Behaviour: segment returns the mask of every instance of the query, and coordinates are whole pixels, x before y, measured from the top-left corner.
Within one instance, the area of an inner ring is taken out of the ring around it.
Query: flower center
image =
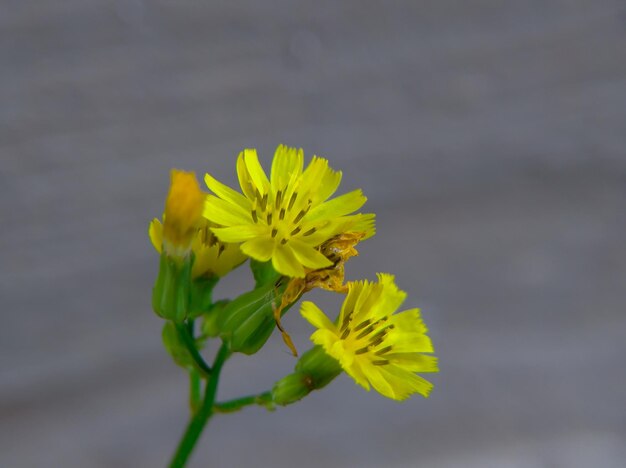
[[[382,343],[383,344],[388,333],[394,328],[394,324],[388,324],[389,317],[385,316],[375,321],[371,319],[365,319],[352,328],[351,325],[353,318],[353,311],[349,311],[344,317],[340,331],[341,335],[340,339],[344,341],[348,349],[352,349],[355,355],[360,355],[370,352],[374,354],[374,357],[382,357],[393,349],[391,345],[378,348]],[[384,365],[390,362],[385,359],[376,359],[371,362],[376,365]]]
[[[303,232],[302,220],[312,207],[312,200],[309,198],[305,200],[299,198],[298,192],[293,191],[290,195],[288,189],[278,190],[274,196],[270,198],[268,192],[262,195],[257,188],[255,191],[255,197],[252,204],[251,216],[255,224],[265,224],[268,228],[270,236],[283,245],[287,243],[292,237],[301,236],[309,236],[318,230],[314,227],[310,228]]]

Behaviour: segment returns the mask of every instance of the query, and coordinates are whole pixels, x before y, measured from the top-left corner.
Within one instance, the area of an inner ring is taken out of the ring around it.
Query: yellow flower
[[[394,282],[394,275],[378,274],[379,283],[363,281],[347,283],[349,291],[336,322],[332,323],[326,315],[312,302],[303,302],[301,309],[302,316],[318,329],[310,336],[313,342],[323,347],[327,354],[339,361],[343,369],[360,385],[369,391],[371,385],[381,394],[391,399],[402,400],[417,392],[426,397],[434,386],[415,372],[438,372],[437,358],[422,353],[434,353],[430,338],[426,335],[427,329],[421,319],[419,309],[412,309],[394,314],[406,297],[406,293],[398,289]]]
[[[149,228],[149,236],[156,250],[160,253],[164,250],[167,255],[176,258],[186,258],[190,252],[194,252],[194,260],[192,270],[192,278],[203,276],[222,276],[240,264],[247,258],[240,250],[238,245],[220,242],[210,231],[211,224],[202,216],[206,195],[200,188],[194,173],[172,169],[171,174],[171,182],[165,205],[165,212],[163,216],[163,224],[156,218],[151,221]]]
[[[194,254],[195,259],[192,268],[192,278],[197,278],[203,276],[215,276],[222,277],[246,260],[247,256],[243,254],[237,244],[227,243],[220,242],[212,233],[209,228],[210,224],[204,219],[202,225],[196,232],[191,243],[191,249]],[[155,218],[150,224],[149,229],[149,233],[151,241],[157,252],[161,253],[163,241],[163,226],[159,220]]]
[[[326,268],[333,264],[317,247],[342,232],[354,231],[354,226],[373,225],[373,215],[349,215],[360,208],[367,200],[359,189],[327,201],[336,190],[341,180],[341,173],[329,169],[328,160],[314,156],[307,167],[303,169],[304,154],[302,150],[281,145],[276,150],[269,179],[260,164],[255,149],[246,149],[240,154],[237,163],[237,171],[242,194],[222,184],[208,174],[204,177],[207,186],[216,195],[208,195],[203,216],[222,227],[211,229],[222,242],[242,242],[241,249],[247,255],[259,261],[271,261],[275,270],[286,276],[304,278],[306,270]],[[373,235],[373,226],[366,234]]]
[[[195,173],[172,169],[170,175],[170,188],[165,202],[164,223],[162,233],[163,246],[167,254],[184,257],[188,253],[191,242],[198,228],[203,221],[202,215],[206,194],[201,192]]]

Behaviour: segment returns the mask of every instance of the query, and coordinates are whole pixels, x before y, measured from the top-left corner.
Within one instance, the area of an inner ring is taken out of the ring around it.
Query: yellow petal
[[[195,255],[195,259],[192,268],[192,277],[196,278],[212,270],[217,261],[219,249],[219,245],[210,246],[206,246],[200,243],[200,246],[194,246],[193,250]]]
[[[370,377],[371,384],[382,394],[396,400],[403,400],[415,393],[419,393],[427,398],[433,387],[433,384],[420,376],[406,370],[390,365],[385,366],[375,366],[381,378],[376,380],[376,384]],[[381,385],[381,388],[386,389],[391,388],[391,393],[385,393],[375,386],[378,384]]]
[[[375,214],[369,213],[367,214],[360,214],[349,216],[344,217],[343,220],[347,221],[347,225],[342,228],[343,231],[350,232],[361,232],[365,233],[364,237],[360,240],[365,240],[371,237],[376,234],[375,219]]]
[[[312,334],[310,338],[313,343],[323,347],[326,352],[333,347],[333,344],[337,342],[337,336],[329,330],[325,329],[318,329]]]
[[[303,265],[308,268],[315,269],[321,269],[332,265],[332,262],[328,259],[316,249],[297,239],[291,239],[288,245],[292,248],[296,258]]]
[[[377,307],[386,311],[388,315],[396,311],[406,298],[407,294],[398,288],[394,281],[394,276],[390,274],[378,273],[379,283],[382,287],[382,289]]]
[[[267,227],[256,225],[240,225],[238,226],[234,226],[223,228],[211,228],[212,231],[220,241],[233,243],[242,242],[261,236],[266,233]]]
[[[247,152],[255,150],[243,150],[239,155],[237,160],[236,167],[238,178],[243,194],[250,200],[254,200],[256,191],[253,181],[248,171],[244,156]]]
[[[149,236],[152,244],[159,254],[162,250],[163,237],[162,239],[163,231],[163,227],[158,219],[154,218],[151,222],[149,226]]]
[[[320,184],[318,189],[314,195],[313,202],[315,204],[322,202],[326,200],[335,193],[341,181],[342,177],[342,171],[334,171],[328,167],[323,173],[321,177]]]
[[[353,361],[352,365],[344,369],[349,376],[353,378],[358,385],[362,386],[365,390],[370,391],[370,385],[362,369],[362,360],[358,358]]]
[[[321,202],[317,194],[324,174],[324,171],[328,169],[328,163],[325,159],[314,156],[309,164],[300,177],[297,182],[298,185],[297,190],[298,196],[290,211],[296,216],[300,211],[309,209],[309,204],[314,207]]]
[[[237,244],[225,244],[225,248],[221,254],[218,257],[212,268],[216,275],[221,277],[224,276],[229,272],[244,262],[248,257],[242,252]]]
[[[265,238],[253,238],[240,245],[241,249],[246,255],[262,262],[270,260],[274,251],[275,243],[273,239]]]
[[[243,153],[243,159],[248,175],[252,181],[253,185],[258,189],[261,194],[267,193],[270,183],[264,171],[259,162],[256,150],[254,149],[245,149]]]
[[[291,277],[303,278],[306,274],[302,265],[297,259],[291,248],[286,245],[280,245],[275,250],[272,259],[272,263],[275,270],[284,275]]]
[[[394,324],[394,329],[390,331],[385,342],[386,345],[393,345],[394,352],[399,353],[430,353],[434,352],[432,341],[427,335],[420,333],[407,333],[401,330],[392,317],[390,323]]]
[[[343,216],[351,213],[359,209],[367,200],[360,189],[359,189],[340,196],[323,203],[312,209],[304,218],[308,222],[312,222],[324,219],[330,219]]]
[[[338,325],[339,324],[343,323],[346,315],[353,313],[356,303],[360,296],[363,289],[368,286],[369,282],[365,281],[355,281],[347,283],[348,289],[348,293],[343,303],[337,321]]]
[[[252,223],[252,218],[249,212],[244,211],[241,207],[212,195],[208,195],[204,207],[203,216],[210,221],[220,225],[228,226]]]
[[[393,385],[388,381],[389,376],[381,370],[385,366],[378,366],[370,364],[363,369],[368,380],[375,389],[384,396],[393,399],[399,399],[399,393],[393,387],[397,385]],[[401,393],[407,393],[405,391]]]
[[[316,191],[324,172],[328,167],[328,162],[326,159],[315,156],[313,157],[302,174],[302,183],[300,190],[304,193],[311,191]]]
[[[245,212],[250,212],[251,203],[246,197],[218,181],[209,174],[207,172],[204,179],[208,188],[218,197],[230,203],[240,207]]]
[[[391,323],[394,323],[396,330],[401,330],[406,333],[424,334],[428,332],[428,330],[421,318],[420,309],[410,309],[396,314],[391,319]]]
[[[309,301],[306,301],[302,303],[300,311],[302,316],[310,323],[315,327],[319,329],[324,329],[332,331],[336,331],[334,324],[327,317],[314,303]]]
[[[359,323],[364,320],[369,319],[375,321],[387,315],[388,311],[383,308],[378,306],[378,302],[383,290],[382,285],[375,283],[368,283],[363,289],[356,302],[354,309],[354,322]]]
[[[307,168],[306,176],[311,180],[311,190],[310,197],[314,206],[324,201],[334,193],[339,185],[342,177],[341,171],[335,171],[330,168],[327,159],[314,156],[311,162]]]
[[[271,184],[274,189],[282,191],[294,175],[297,177],[302,173],[304,155],[302,149],[291,148],[284,145],[279,145],[276,150],[272,164],[271,173]]]
[[[424,355],[419,353],[394,353],[385,356],[391,363],[393,365],[411,372],[428,373],[438,372],[438,361],[436,357],[428,355]]]

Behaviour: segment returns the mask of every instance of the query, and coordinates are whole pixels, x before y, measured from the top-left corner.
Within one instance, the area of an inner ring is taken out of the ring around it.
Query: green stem
[[[195,369],[189,371],[190,382],[189,380],[189,387],[190,391],[189,396],[189,401],[190,409],[192,416],[197,411],[200,406],[201,402],[201,381],[200,377],[198,373]]]
[[[230,355],[230,352],[225,344],[222,344],[214,360],[212,374],[206,385],[204,399],[200,407],[190,421],[171,462],[170,468],[180,468],[184,467],[186,462],[194,448],[206,424],[212,415],[221,370],[224,363]]]
[[[184,323],[175,323],[175,326],[182,341],[189,353],[199,374],[205,379],[209,378],[212,372],[210,368],[199,353],[196,347],[193,337],[191,336],[187,327]]]
[[[252,395],[219,403],[215,403],[214,408],[214,412],[227,413],[237,411],[248,405],[258,405],[267,407],[272,404],[272,393],[269,391],[256,395]]]

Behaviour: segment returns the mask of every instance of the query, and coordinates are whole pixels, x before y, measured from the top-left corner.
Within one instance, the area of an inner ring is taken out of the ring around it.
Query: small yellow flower
[[[197,278],[203,276],[215,276],[222,277],[246,260],[247,256],[243,254],[237,244],[227,243],[220,242],[212,233],[209,228],[210,224],[204,219],[202,225],[196,232],[191,243],[191,249],[194,254],[195,259],[192,268],[192,278]],[[158,252],[161,253],[163,242],[163,226],[159,220],[155,218],[150,224],[149,229],[149,235],[153,245]]]
[[[240,154],[237,163],[237,172],[243,194],[235,191],[219,182],[208,174],[204,177],[207,186],[216,195],[208,195],[203,216],[222,227],[211,229],[222,242],[242,242],[241,249],[247,255],[259,261],[271,261],[275,270],[286,276],[304,278],[306,270],[326,268],[332,266],[332,261],[319,251],[319,246],[340,233],[354,231],[355,226],[373,225],[373,215],[349,215],[361,207],[366,200],[361,191],[357,190],[326,201],[336,191],[341,179],[341,173],[329,169],[328,160],[314,156],[307,167],[303,169],[304,154],[301,150],[280,145],[276,151],[269,180],[260,164],[255,150],[247,149]],[[373,226],[366,234],[373,235]]]
[[[184,256],[188,253],[191,242],[198,228],[203,221],[202,215],[206,194],[201,191],[194,173],[172,169],[170,175],[170,187],[165,203],[164,222],[162,236],[163,246],[166,252],[175,256]]]
[[[422,353],[434,353],[430,338],[426,335],[427,329],[421,319],[419,309],[412,309],[394,314],[406,297],[406,293],[398,289],[394,282],[394,275],[378,274],[379,283],[364,281],[348,283],[348,293],[336,322],[332,323],[326,315],[312,302],[303,302],[301,309],[302,316],[318,329],[310,336],[313,342],[323,347],[327,354],[339,361],[343,369],[360,385],[369,390],[371,385],[381,394],[391,399],[402,400],[417,392],[427,397],[434,386],[416,373],[438,372],[437,358]]]

